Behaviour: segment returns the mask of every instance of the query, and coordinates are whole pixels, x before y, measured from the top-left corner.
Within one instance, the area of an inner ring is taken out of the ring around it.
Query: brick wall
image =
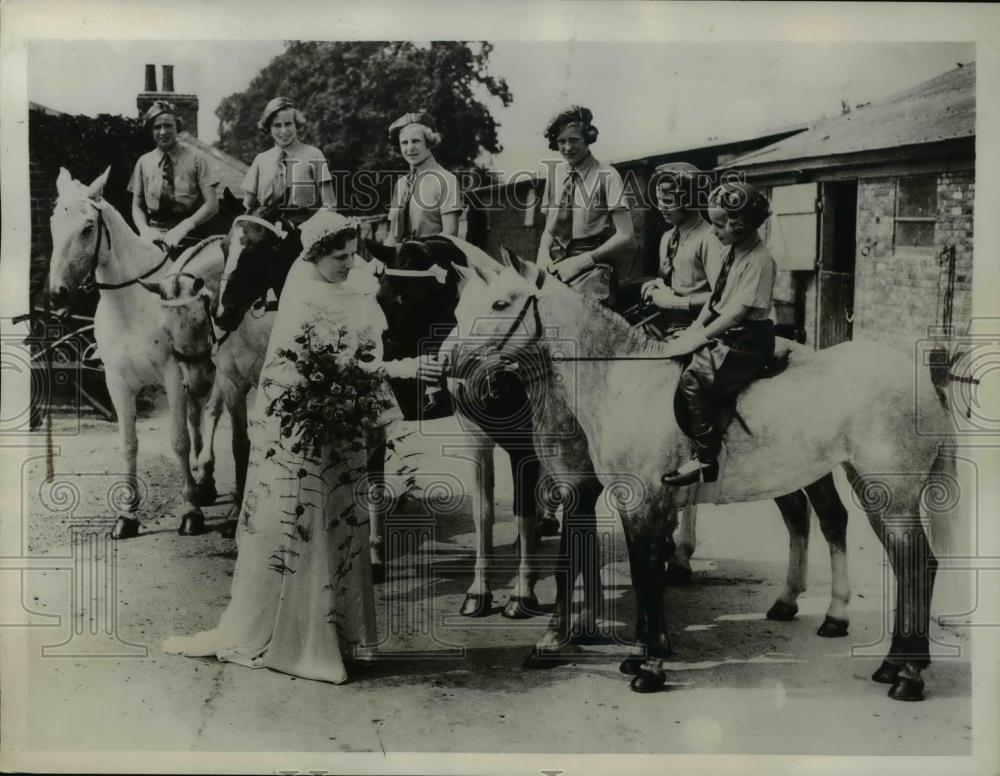
[[[941,321],[947,277],[947,263],[941,259],[943,252],[951,246],[955,246],[956,258],[953,321],[961,330],[967,324],[971,311],[971,303],[974,179],[972,171],[939,174],[937,192],[937,216],[933,248],[894,248],[894,221],[897,187],[895,178],[859,181],[858,200],[858,248],[856,272],[853,338],[881,340],[912,348],[914,341],[925,336],[928,327]]]

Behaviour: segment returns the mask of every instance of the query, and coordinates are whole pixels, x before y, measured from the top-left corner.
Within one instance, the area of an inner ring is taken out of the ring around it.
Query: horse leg
[[[170,411],[170,422],[172,446],[184,483],[182,494],[183,500],[179,510],[181,521],[178,531],[183,536],[201,534],[204,530],[204,516],[201,510],[194,502],[197,487],[189,464],[191,445],[186,422],[188,397],[181,380],[179,369],[175,366],[168,365],[164,375],[164,379]]]
[[[641,531],[635,530],[641,523],[632,515],[622,514],[622,522],[628,547],[631,574],[636,610],[636,637],[643,649],[642,655],[627,657],[620,666],[621,672],[633,675],[630,686],[633,691],[643,693],[654,692],[662,688],[667,679],[661,663],[671,652],[665,629],[664,606],[665,580],[664,565],[666,561],[667,542],[650,529],[650,523],[646,522]]]
[[[207,398],[202,406],[188,398],[188,421],[196,457],[194,474],[196,483],[195,502],[200,505],[208,505],[214,503],[218,495],[214,477],[214,438],[223,409],[223,397],[218,387],[214,386],[212,392]]]
[[[697,507],[696,503],[689,503],[683,507],[681,514],[680,530],[674,546],[674,551],[668,562],[666,576],[666,584],[673,586],[685,586],[690,584],[692,575],[690,560],[693,555],[696,544],[696,529]]]
[[[459,613],[464,616],[477,617],[489,615],[492,611],[492,593],[488,579],[489,562],[493,554],[494,495],[493,442],[483,438],[474,458],[473,475],[474,494],[472,501],[474,522],[476,534],[476,555],[473,581],[467,591]]]
[[[804,489],[818,517],[821,529],[829,545],[831,564],[831,599],[824,621],[817,632],[820,636],[828,638],[847,636],[849,623],[847,608],[850,597],[850,588],[847,570],[846,533],[848,514],[836,490],[832,474],[829,474]]]
[[[597,530],[596,507],[604,486],[592,475],[577,483],[579,494],[576,504],[564,512],[564,532],[570,532],[570,570],[569,601],[571,601],[577,575],[581,575],[583,591],[583,602],[579,612],[572,620],[570,631],[574,641],[588,642],[599,638],[598,622],[603,610],[603,589],[600,574],[600,538]]]
[[[798,612],[797,598],[806,589],[808,544],[810,525],[809,503],[803,491],[796,492],[775,498],[789,534],[789,553],[785,587],[766,615],[768,619],[782,621],[791,621]]]
[[[576,495],[563,493],[560,498],[563,505],[563,529],[560,535],[559,561],[556,570],[556,595],[555,610],[544,634],[536,643],[523,664],[530,668],[552,667],[562,660],[557,653],[574,642],[594,641],[599,635],[597,622],[601,612],[603,595],[600,577],[600,548],[596,526],[596,504],[602,490],[600,482],[593,476],[575,481]],[[577,577],[583,575],[583,604],[577,617],[572,615],[573,598]]]
[[[503,617],[514,619],[525,619],[538,614],[539,604],[534,590],[537,574],[534,564],[538,549],[537,512],[536,496],[540,475],[540,463],[533,449],[525,450],[509,450],[514,484],[514,514],[517,521],[519,542],[519,568],[514,592],[509,599],[502,612]]]
[[[850,466],[845,466],[850,481],[876,533],[884,547],[896,580],[894,624],[890,650],[880,667],[871,675],[874,681],[892,685],[888,695],[895,700],[910,701],[924,700],[924,682],[921,673],[930,664],[929,643],[930,604],[938,562],[931,549],[920,519],[920,488],[906,482],[889,493],[886,503],[873,503],[883,497],[883,483],[866,481]],[[889,510],[900,504],[905,511],[893,513]]]
[[[113,541],[133,538],[138,535],[140,523],[137,514],[139,496],[137,484],[136,467],[138,444],[136,429],[136,392],[129,386],[114,378],[109,367],[107,374],[107,388],[117,416],[121,448],[125,459],[125,482],[128,493],[121,512],[117,515],[111,534]]]
[[[379,431],[376,438],[372,439],[366,465],[368,478],[367,491],[368,510],[370,525],[369,549],[373,580],[376,585],[385,580],[385,560],[384,556],[385,524],[388,508],[385,480],[385,459],[387,450],[384,433]]]

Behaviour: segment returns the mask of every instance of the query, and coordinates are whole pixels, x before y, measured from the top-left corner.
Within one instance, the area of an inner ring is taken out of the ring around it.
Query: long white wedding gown
[[[237,526],[238,556],[232,582],[231,599],[216,628],[190,636],[168,638],[163,651],[193,656],[210,656],[256,668],[265,667],[304,678],[340,683],[348,679],[343,658],[364,654],[376,640],[374,595],[369,554],[369,522],[359,483],[364,471],[366,451],[338,445],[344,463],[326,470],[289,449],[296,439],[280,436],[280,416],[266,416],[265,407],[280,391],[277,386],[303,379],[288,362],[274,357],[277,348],[298,349],[294,341],[306,323],[315,326],[315,333],[336,342],[341,327],[347,328],[347,342],[375,341],[377,358],[381,359],[381,335],[387,323],[375,299],[378,283],[359,258],[343,283],[333,284],[324,279],[313,264],[299,259],[292,267],[283,290],[250,422],[251,449],[246,491]],[[381,417],[386,424],[401,416],[395,407]]]

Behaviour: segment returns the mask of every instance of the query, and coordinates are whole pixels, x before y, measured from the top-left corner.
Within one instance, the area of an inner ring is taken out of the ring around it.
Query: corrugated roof
[[[809,130],[740,156],[726,164],[727,168],[746,167],[931,143],[975,136],[975,62],[954,69],[881,101],[853,110],[849,113],[819,121]]]
[[[220,180],[220,193],[225,188],[229,188],[236,197],[242,199],[245,193],[242,187],[242,182],[248,169],[248,165],[214,146],[210,145],[186,132],[181,132],[178,136],[178,140],[183,144],[193,147],[207,154],[215,161]]]

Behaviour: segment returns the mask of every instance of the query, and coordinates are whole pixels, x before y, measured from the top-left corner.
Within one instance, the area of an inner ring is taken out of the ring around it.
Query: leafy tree
[[[335,176],[362,170],[397,172],[406,167],[398,153],[388,142],[387,129],[391,122],[407,111],[425,110],[434,117],[444,140],[434,154],[449,170],[471,170],[482,152],[496,153],[502,150],[497,138],[497,125],[480,96],[488,94],[508,106],[513,100],[505,79],[492,77],[487,70],[493,46],[485,42],[435,42],[422,46],[409,42],[288,42],[285,51],[266,66],[245,91],[225,98],[215,112],[220,120],[218,146],[246,162],[273,143],[255,127],[266,102],[279,94],[291,98],[306,115],[308,127],[302,138],[322,149]],[[377,189],[381,206],[386,206],[393,176],[382,175]],[[341,179],[341,201],[351,206],[352,184]]]

